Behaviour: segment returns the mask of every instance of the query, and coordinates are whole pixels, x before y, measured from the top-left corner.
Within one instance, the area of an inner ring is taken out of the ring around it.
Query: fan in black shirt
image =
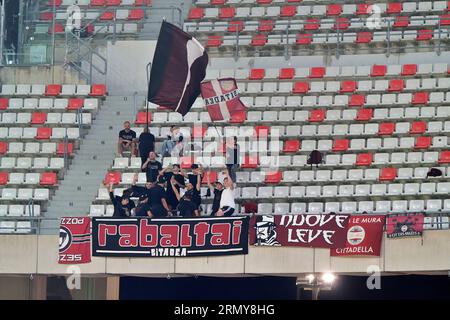
[[[201,187],[202,175],[201,177],[202,168],[200,165],[194,164],[191,166],[192,172],[192,174],[187,174],[184,172],[182,172],[183,175],[188,178],[189,182],[186,186],[187,191],[188,190],[192,190],[192,202],[198,207],[196,208],[200,208],[201,202],[201,198],[200,193]]]
[[[179,215],[185,217],[190,217],[199,216],[199,213],[197,205],[192,201],[192,197],[193,193],[192,190],[187,191],[184,195],[185,196],[181,197],[179,192],[176,187],[176,182],[174,177],[172,177],[171,182],[171,186],[173,191],[179,202],[177,209],[179,211]]]
[[[130,195],[128,192],[124,192],[122,196],[123,197],[118,196],[114,196],[113,189],[113,185],[111,182],[108,187],[110,199],[114,207],[114,210],[113,217],[128,217],[132,216],[132,211],[135,207],[135,206],[134,202],[130,200]]]
[[[157,184],[150,188],[149,195],[149,202],[152,216],[157,217],[165,217],[171,215],[170,210],[167,203],[166,196],[166,192],[164,187],[166,182],[163,176],[158,178]]]
[[[142,170],[146,172],[147,182],[157,182],[158,176],[163,175],[165,171],[166,170],[162,168],[162,164],[158,161],[156,160],[156,156],[155,152],[151,151],[149,154],[149,158],[146,161],[142,166]]]
[[[165,179],[170,182],[174,176],[175,182],[175,186],[178,192],[180,192],[180,188],[185,188],[185,184],[183,175],[180,172],[180,167],[178,164],[174,164],[173,166],[172,164],[172,172],[166,172],[164,175]],[[177,208],[179,201],[176,196],[172,189],[173,188],[169,185],[166,190],[168,206],[172,209],[170,210],[175,210]]]
[[[118,151],[118,152],[122,157],[123,155],[123,151],[126,150],[130,150],[132,154],[132,155],[136,155],[136,132],[130,129],[130,122],[125,120],[124,125],[124,129],[119,132]]]
[[[142,163],[140,164],[142,165],[145,163],[148,158],[150,151],[154,151],[155,145],[155,136],[151,133],[149,131],[148,127],[146,127],[139,137],[139,152],[141,159]]]
[[[211,184],[209,172],[207,174],[207,179],[208,187],[209,187],[207,195],[209,196],[208,193],[211,194],[211,192],[213,192],[214,196],[211,214],[211,216],[215,216],[217,211],[220,209],[220,205],[221,195],[223,191],[223,185],[220,181],[216,181],[215,186],[214,188],[212,184]]]

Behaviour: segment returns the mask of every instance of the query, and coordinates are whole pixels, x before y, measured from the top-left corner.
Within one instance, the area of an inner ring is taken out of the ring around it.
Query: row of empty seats
[[[31,185],[47,185],[51,186],[57,184],[57,174],[54,172],[46,172],[40,173],[30,172],[26,173],[14,172],[9,173],[7,172],[0,172],[0,185],[18,185],[22,184]],[[64,160],[59,158],[58,158],[58,160]]]
[[[51,7],[56,6],[57,8],[75,5],[82,7],[90,6],[91,7],[101,7],[134,6],[148,6],[152,4],[152,0],[49,0],[46,4],[47,7]]]
[[[65,152],[71,155],[75,149],[73,143],[67,143],[62,142],[58,143],[52,142],[29,142],[25,143],[21,142],[10,142],[0,141],[0,156],[6,155],[17,154],[32,154],[36,156],[40,154],[50,155],[54,155],[63,156]],[[14,164],[11,166],[14,167]]]
[[[107,94],[106,87],[104,84],[83,85],[76,85],[68,84],[64,85],[58,84],[51,84],[47,85],[41,84],[2,84],[0,95],[5,96],[91,96],[102,97]]]
[[[258,203],[258,214],[305,214],[340,213],[347,213],[355,214],[359,213],[378,214],[401,213],[437,213],[440,211],[450,211],[450,199],[444,200],[415,200],[381,201],[339,202],[329,202],[291,203]],[[446,221],[448,229],[448,216]]]
[[[40,205],[26,205],[18,204],[10,205],[0,204],[0,217],[7,217],[34,216],[40,216]]]
[[[33,169],[56,169],[58,170],[64,168],[64,158],[61,157],[59,158],[23,157],[18,158],[10,157],[2,157],[0,160],[0,169],[28,170]],[[9,176],[9,181],[12,185],[16,179],[20,179],[19,180],[24,182],[23,173],[14,174],[12,172]],[[25,180],[26,182],[30,179],[30,183],[34,183],[32,181],[39,181],[38,174],[34,173],[28,173]],[[6,172],[0,172],[0,185],[4,184],[8,181]],[[37,155],[32,153],[35,157]],[[14,179],[13,177],[17,177]]]
[[[50,198],[50,190],[47,188],[38,188],[34,189],[30,188],[3,188],[1,191],[1,195],[0,200],[3,204],[5,200],[18,201],[29,201],[31,198],[35,201],[48,201]]]
[[[352,66],[340,66],[301,68],[272,68],[234,69],[207,69],[206,75],[205,79],[213,79],[230,77],[239,80],[259,80],[268,79],[285,80],[301,78],[308,78],[312,79],[323,78],[348,78],[352,79],[356,77],[392,77],[396,76],[400,77],[421,76],[429,77],[432,76],[449,74],[450,68],[447,63],[437,63],[435,64],[415,64],[393,65]]]
[[[50,124],[57,125],[76,125],[81,124],[86,125],[90,125],[92,120],[92,115],[89,113],[75,114],[77,113],[45,113],[38,112],[34,113],[4,113],[0,114],[0,125],[20,124],[29,125],[29,124],[34,125]]]
[[[0,234],[27,234],[32,232],[31,222],[29,221],[2,221],[4,220],[0,221]]]
[[[366,16],[374,14],[378,14],[382,16],[389,15],[410,15],[430,12],[437,13],[445,13],[450,10],[450,6],[448,2],[444,1],[416,1],[412,2],[400,2],[378,3],[342,4],[314,5],[310,6],[306,5],[300,5],[266,6],[256,5],[252,7],[244,6],[238,6],[208,7],[204,8],[200,7],[192,7],[187,18],[190,20],[225,20],[234,18],[241,19],[253,18],[257,19],[269,17],[281,18],[279,19],[303,16],[306,17],[317,17],[326,16],[330,17],[343,16]]]
[[[98,109],[99,103],[98,99],[82,99],[78,98],[66,99],[38,98],[0,98],[0,110],[18,110],[22,109],[31,110],[37,109],[46,110],[76,110],[80,109],[88,111],[95,111]]]
[[[67,136],[70,140],[79,139],[80,137],[80,128],[69,128],[47,127],[24,127],[26,128],[18,127],[0,127],[0,139],[6,139],[10,140],[17,139],[30,139],[34,140],[36,139],[40,140],[55,139],[63,139]]]

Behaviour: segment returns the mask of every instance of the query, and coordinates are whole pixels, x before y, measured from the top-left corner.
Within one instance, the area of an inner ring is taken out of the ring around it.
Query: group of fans
[[[157,154],[155,150],[155,138],[146,127],[138,139],[136,133],[130,129],[130,122],[126,121],[124,125],[124,129],[119,132],[118,151],[119,155],[123,156],[124,151],[130,151],[133,156],[140,155],[142,163],[141,171],[146,173],[146,186],[137,186],[138,173],[135,174],[131,187],[123,191],[122,196],[115,196],[112,183],[107,185],[110,197],[114,207],[114,217],[121,217],[140,216],[157,217],[180,216],[187,217],[201,216],[202,206],[201,185],[203,177],[206,173],[208,188],[206,196],[213,196],[213,202],[211,212],[204,212],[203,215],[222,216],[232,216],[235,211],[235,204],[234,191],[236,179],[236,170],[239,166],[239,148],[236,137],[227,140],[226,147],[226,157],[227,169],[219,172],[217,181],[210,181],[210,169],[206,169],[197,164],[192,164],[190,171],[183,170],[179,164],[172,164],[164,169],[161,162],[157,160]],[[162,158],[166,157],[179,158],[184,154],[184,146],[183,137],[178,127],[172,126],[171,133],[164,142],[160,151]],[[139,198],[137,206],[131,198]]]

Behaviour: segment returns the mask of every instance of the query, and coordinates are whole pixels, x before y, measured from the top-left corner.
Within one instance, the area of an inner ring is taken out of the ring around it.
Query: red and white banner
[[[232,78],[221,79],[213,80],[201,83],[201,93],[209,114],[212,121],[230,120],[233,114],[246,111],[247,109],[245,105],[241,102],[237,85],[236,80]]]
[[[348,224],[346,245],[342,247],[334,249],[331,249],[331,256],[380,256],[383,231],[385,220],[385,215],[352,215]]]
[[[59,246],[59,264],[79,264],[91,262],[91,219],[88,217],[68,217],[66,218],[61,218],[60,223]]]

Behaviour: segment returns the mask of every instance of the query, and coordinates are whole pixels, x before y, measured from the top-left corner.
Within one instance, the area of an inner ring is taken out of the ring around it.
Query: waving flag
[[[220,79],[204,82],[201,85],[202,98],[203,98],[209,114],[212,121],[230,120],[235,113],[245,112],[247,109],[241,101],[239,95],[239,93],[235,79],[231,78],[226,78],[224,79]]]
[[[203,46],[194,38],[177,27],[163,20],[153,60],[149,86],[148,101],[160,105],[167,107],[183,115],[188,113],[194,102],[200,94],[200,83],[205,78],[208,61],[208,56]]]

